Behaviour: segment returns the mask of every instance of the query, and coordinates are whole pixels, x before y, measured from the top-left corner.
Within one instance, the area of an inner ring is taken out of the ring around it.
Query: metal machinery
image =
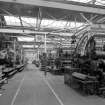
[[[42,53],[44,54],[40,55],[41,69],[41,71],[46,71],[47,59],[47,57],[46,53]]]
[[[15,39],[17,38],[8,37],[6,34],[6,37],[1,35],[0,38],[1,39],[0,44],[0,87],[1,85],[1,84],[11,76],[17,72],[19,72],[23,70],[24,66],[24,55],[20,46],[18,43],[19,42]]]
[[[65,67],[68,67],[71,63],[72,49],[70,48],[64,47],[62,48],[58,48],[57,51],[57,56],[54,62],[55,69],[54,67],[53,70],[53,71],[58,74],[63,74],[64,72]]]
[[[85,28],[78,33],[77,34],[77,41],[74,53],[72,57],[73,59],[70,61],[72,62],[70,66],[66,68],[65,67],[64,79],[64,83],[68,84],[69,85],[74,88],[81,90],[85,93],[88,94],[96,94],[100,95],[105,96],[105,31],[104,26],[100,25],[95,25],[93,26],[89,26]]]
[[[46,65],[47,67],[47,71],[49,71],[54,74],[63,74],[64,72],[64,70],[65,66],[69,66],[69,65],[71,62],[70,58],[71,60],[71,52],[72,52],[70,48],[59,48],[61,47],[57,48],[49,53],[47,55],[46,63],[47,61]],[[42,66],[44,61],[45,63],[45,58],[43,61],[43,57],[41,57],[42,61],[41,59],[42,63],[41,62]]]
[[[54,52],[50,51],[52,52],[46,54],[44,53],[43,53],[39,56],[41,65],[41,70],[44,71],[45,71],[46,68],[46,72],[47,71],[53,72],[54,68],[54,64],[56,56],[56,51],[52,51]]]
[[[8,41],[6,40],[3,41],[2,51],[1,49],[0,54],[0,65],[5,65],[7,67],[12,67],[16,65],[18,65],[22,63],[23,63],[23,53],[21,47],[16,39],[12,38],[14,39]]]
[[[54,60],[53,61],[53,65],[51,71],[52,73],[56,74],[60,74],[61,72],[61,59],[63,51],[61,48],[57,48],[56,51],[56,56]]]
[[[55,55],[55,51],[52,52],[52,50],[49,54],[48,52],[47,59],[47,71],[53,72],[54,67]]]

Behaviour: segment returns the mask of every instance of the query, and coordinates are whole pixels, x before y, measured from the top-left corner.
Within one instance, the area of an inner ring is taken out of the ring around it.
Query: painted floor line
[[[22,79],[16,92],[11,103],[11,105],[14,105],[14,103],[18,94],[20,90],[22,85],[25,78],[25,76],[23,76],[23,79]]]
[[[50,84],[46,79],[45,77],[44,80],[45,82],[52,92],[60,104],[60,105],[64,105],[62,101],[54,90]]]

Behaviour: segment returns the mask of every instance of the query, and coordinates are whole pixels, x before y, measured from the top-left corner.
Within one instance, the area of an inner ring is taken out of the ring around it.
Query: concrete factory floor
[[[9,83],[4,85],[2,90],[0,90],[0,105],[105,105],[105,99],[97,96],[84,96],[80,94],[73,89],[65,85],[64,86],[63,80],[63,76],[57,76],[51,75],[49,72],[46,78],[44,77],[44,73],[38,70],[34,65],[30,64],[29,63],[23,72],[16,74],[13,78],[9,80]]]

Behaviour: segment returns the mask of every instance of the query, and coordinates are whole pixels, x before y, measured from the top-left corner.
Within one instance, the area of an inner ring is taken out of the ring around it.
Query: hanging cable
[[[83,13],[80,13],[80,14],[86,22],[90,25],[92,25],[92,22],[85,17]]]
[[[19,16],[20,23],[23,28],[23,32],[24,32],[24,28],[21,17]]]
[[[48,16],[52,18],[53,20],[54,21],[49,24],[44,26],[45,27],[49,26],[50,25],[51,25],[57,21],[60,21],[65,19],[70,15],[67,15],[61,18],[57,19],[53,16],[47,12],[46,12]]]
[[[39,8],[37,19],[36,26],[37,30],[40,30],[41,26],[42,18],[42,10],[43,9]]]
[[[70,17],[70,14],[69,14],[58,19],[51,15],[50,13],[46,12],[47,15],[52,18],[52,19],[57,21],[66,19],[69,15]]]

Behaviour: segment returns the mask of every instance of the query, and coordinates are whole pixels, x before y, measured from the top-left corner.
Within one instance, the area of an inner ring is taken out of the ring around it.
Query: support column
[[[39,48],[37,51],[37,59],[39,62]]]
[[[45,53],[47,53],[47,44],[46,37],[46,33],[45,36],[44,41],[44,45],[45,49],[44,47]]]
[[[46,39],[46,35],[45,33],[44,43],[45,47],[44,45],[45,49],[43,50],[45,50],[44,59],[44,72],[45,70],[44,74],[46,77],[47,73],[47,67],[46,69],[47,63],[47,44]]]
[[[16,40],[14,40],[14,53],[15,51],[14,56],[14,66],[15,68],[16,58]]]
[[[21,53],[20,51],[21,55],[21,58],[20,63],[22,64],[23,55],[23,51],[21,46]]]
[[[36,35],[34,35],[34,56],[35,58],[35,54],[36,50],[35,51],[36,47],[35,49],[36,42],[35,44],[36,40],[36,36],[35,38]]]

